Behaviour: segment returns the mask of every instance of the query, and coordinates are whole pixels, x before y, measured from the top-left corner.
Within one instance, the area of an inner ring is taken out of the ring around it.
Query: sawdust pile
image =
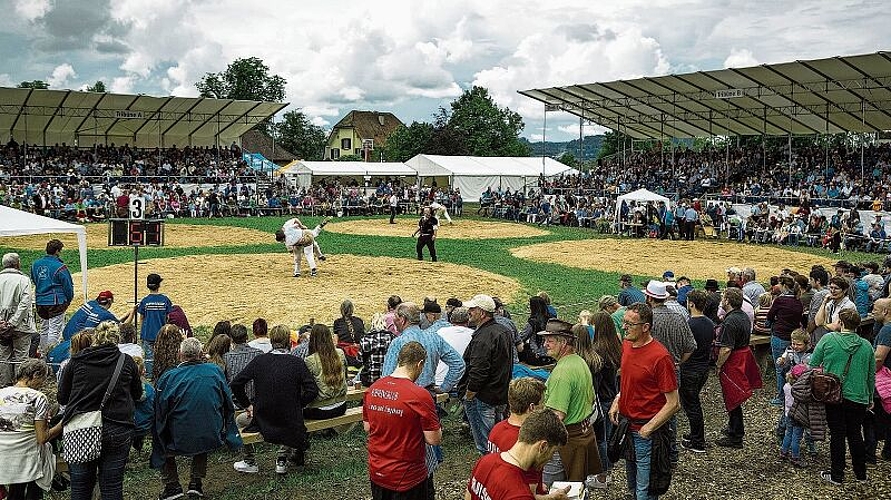
[[[744,245],[729,242],[703,241],[667,241],[651,239],[593,239],[587,240],[546,243],[514,248],[510,252],[517,257],[538,262],[553,263],[579,268],[649,276],[661,276],[665,270],[672,270],[676,277],[683,275],[700,280],[715,278],[720,282],[726,279],[726,269],[732,266],[754,268],[760,281],[765,281],[770,276],[778,274],[785,267],[807,274],[812,265],[820,264],[828,268],[834,261],[830,258],[791,251],[773,247]]]
[[[165,224],[165,237],[164,246],[175,248],[199,247],[234,246],[253,244],[275,243],[274,235],[258,230],[240,227],[173,224]],[[45,249],[46,242],[53,238],[60,239],[67,249],[77,251],[77,240],[75,234],[46,234],[3,238],[0,242],[5,247],[18,249],[39,250]],[[107,246],[108,242],[108,225],[104,223],[86,225],[87,231],[87,245],[90,250],[102,250],[116,248]]]
[[[548,232],[541,229],[520,224],[462,219],[455,217],[452,225],[441,219],[437,239],[485,239],[508,238],[522,238],[546,235]],[[417,219],[396,219],[397,224],[389,224],[389,219],[373,219],[353,220],[338,222],[333,221],[324,228],[332,232],[357,235],[391,236],[398,237],[410,237],[417,228]]]
[[[454,296],[465,300],[480,292],[502,297],[508,303],[522,288],[517,281],[503,276],[456,264],[423,262],[387,257],[364,257],[349,255],[331,255],[319,267],[319,277],[309,278],[307,268],[301,278],[292,277],[292,259],[288,253],[278,253],[230,256],[220,255],[203,255],[150,260],[140,266],[139,298],[148,293],[143,281],[148,273],[159,273],[164,279],[161,291],[183,307],[192,325],[212,325],[221,319],[248,324],[262,316],[272,325],[282,323],[295,327],[305,324],[311,316],[318,322],[332,323],[339,315],[340,302],[347,297],[353,301],[357,315],[369,323],[373,312],[382,312],[389,295],[396,294],[407,300],[421,302],[425,295],[436,296],[443,305],[447,298]],[[133,281],[133,264],[121,264],[90,270],[90,297],[95,297],[100,290],[110,289],[117,295],[111,311],[120,316],[132,305]],[[80,277],[75,277],[76,289]]]

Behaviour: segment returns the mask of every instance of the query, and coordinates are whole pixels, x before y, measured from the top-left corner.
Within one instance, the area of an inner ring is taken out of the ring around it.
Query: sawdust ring
[[[492,221],[484,221],[454,217],[452,225],[441,219],[437,239],[485,239],[508,238],[524,238],[548,235],[547,231],[534,227],[520,224]],[[396,224],[390,224],[388,219],[375,218],[354,220],[333,221],[325,227],[327,231],[344,234],[401,237],[410,237],[417,228],[417,219],[402,218],[396,219]]]

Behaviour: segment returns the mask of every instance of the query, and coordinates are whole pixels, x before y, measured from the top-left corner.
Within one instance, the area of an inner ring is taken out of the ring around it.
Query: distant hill
[[[568,153],[579,159],[579,140],[575,139],[570,141],[559,142],[545,141],[544,146],[545,156],[557,158],[565,153]],[[591,161],[596,159],[601,147],[603,140],[603,135],[597,135],[595,136],[585,136],[582,144],[584,161]],[[520,139],[530,146],[531,156],[542,156],[542,141],[531,142],[524,138]]]

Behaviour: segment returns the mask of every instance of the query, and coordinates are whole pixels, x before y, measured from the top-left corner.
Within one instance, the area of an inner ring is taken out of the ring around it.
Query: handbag
[[[848,373],[854,353],[852,351],[847,362],[842,376],[841,377],[823,370],[815,370],[811,376],[811,385],[812,397],[814,401],[829,404],[840,404],[843,398],[842,393],[842,385],[844,380]]]
[[[126,355],[120,354],[114,372],[103,397],[99,410],[80,413],[72,417],[63,427],[63,449],[67,463],[86,463],[98,459],[101,453],[102,433],[102,411],[110,396],[111,392],[116,384],[122,369]]]

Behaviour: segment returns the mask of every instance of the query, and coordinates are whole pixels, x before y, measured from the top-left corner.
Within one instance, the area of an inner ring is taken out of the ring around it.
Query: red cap
[[[115,300],[114,299],[113,293],[110,291],[106,290],[99,293],[96,300],[101,303],[105,303],[111,301]]]

